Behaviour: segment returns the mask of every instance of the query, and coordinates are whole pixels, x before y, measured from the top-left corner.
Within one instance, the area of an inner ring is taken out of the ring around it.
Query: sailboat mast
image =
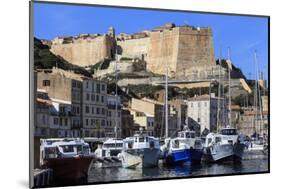
[[[258,95],[257,97],[258,90],[257,92],[258,88],[258,83],[257,79],[258,81],[257,70],[257,62],[256,51],[254,52],[255,68],[255,87],[254,102],[254,107],[255,113],[254,124],[255,130],[256,128],[257,124],[257,120],[258,114],[257,116],[258,110]]]
[[[257,107],[259,110],[260,118],[259,127],[260,135],[261,133],[263,122],[262,107],[261,102],[262,104],[261,99],[261,94],[260,87],[261,86],[257,85],[257,103],[258,101],[257,105],[259,104],[259,108],[258,105]],[[255,61],[256,67],[257,81],[259,77],[258,76],[259,71],[258,67],[257,56],[256,50],[255,53]],[[258,84],[258,81],[257,82]]]
[[[228,55],[229,65],[230,63],[228,71],[229,88],[228,93],[229,91],[229,125],[233,124],[232,123],[231,112],[231,68],[232,64],[231,66],[232,63],[230,57],[230,48],[228,48]]]
[[[221,66],[221,50],[220,50],[219,65],[219,76],[218,81],[219,79],[218,84],[218,90],[217,105],[217,127],[216,129],[218,133],[219,128],[218,128],[220,124],[220,93],[221,91],[220,86],[220,82]]]
[[[117,49],[116,47],[116,52],[115,59],[116,63],[115,61],[115,83],[116,81],[115,86],[115,101],[116,99],[115,104],[115,124],[114,131],[116,140],[118,136],[117,133],[117,123],[118,125],[117,120],[118,114],[117,105],[118,97],[117,90],[118,92],[117,81],[117,61],[118,57],[117,53]]]
[[[165,137],[168,138],[168,67],[166,62],[166,69],[165,84]]]

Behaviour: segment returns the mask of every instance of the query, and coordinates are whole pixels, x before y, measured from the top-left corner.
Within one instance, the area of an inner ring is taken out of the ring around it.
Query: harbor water
[[[245,151],[243,159],[240,163],[229,162],[219,163],[208,163],[202,162],[201,164],[195,165],[185,164],[180,166],[176,166],[168,167],[159,162],[159,167],[154,168],[134,169],[126,169],[121,167],[103,168],[96,168],[92,167],[89,172],[88,179],[88,183],[99,183],[115,181],[128,181],[148,179],[173,178],[202,176],[228,174],[229,174],[268,172],[268,155],[266,155],[260,151]]]

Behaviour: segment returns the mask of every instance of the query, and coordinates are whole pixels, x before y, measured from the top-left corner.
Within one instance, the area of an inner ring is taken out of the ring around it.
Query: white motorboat
[[[239,139],[239,136],[236,129],[228,126],[228,127],[222,129],[219,134],[214,133],[210,133],[206,136],[205,147],[204,151],[206,160],[211,161],[220,161],[229,159],[234,160],[236,160],[241,161],[245,146]]]
[[[123,145],[124,143],[122,139],[117,139],[111,138],[107,140],[101,145],[98,145],[98,147],[95,151],[95,155],[98,157],[108,157],[117,156],[123,149]]]
[[[135,168],[139,167],[143,168],[150,167],[157,167],[158,165],[159,158],[160,154],[160,150],[159,139],[152,136],[148,136],[148,134],[141,130],[140,131],[136,133],[133,137],[129,137],[125,139],[124,140],[124,147],[122,151],[118,156],[119,158],[122,162],[123,167],[128,168]]]

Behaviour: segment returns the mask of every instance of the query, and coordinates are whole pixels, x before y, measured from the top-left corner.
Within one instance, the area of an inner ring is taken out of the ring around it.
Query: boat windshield
[[[192,133],[189,132],[187,133],[186,134],[186,138],[195,138],[195,133],[191,132]]]
[[[58,149],[55,147],[47,147],[49,148],[45,148],[45,157],[43,157],[47,159],[52,158],[56,158],[58,153]]]
[[[104,144],[103,147],[106,148],[119,148],[117,147],[122,148],[123,147],[123,143],[106,143],[108,144]]]
[[[65,153],[73,153],[74,151],[74,146],[72,145],[62,145],[60,146],[62,149],[64,154]]]
[[[221,129],[221,134],[224,135],[237,135],[237,130],[235,129],[223,129],[222,131]]]

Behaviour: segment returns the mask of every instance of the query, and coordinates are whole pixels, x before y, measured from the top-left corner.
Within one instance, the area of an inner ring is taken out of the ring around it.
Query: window
[[[60,146],[63,150],[64,153],[67,153],[74,152],[74,146],[72,145],[63,145],[65,146]]]
[[[62,118],[60,118],[59,121],[59,125],[63,126],[62,125],[62,121],[63,123]]]
[[[105,120],[102,120],[101,125],[101,126],[105,126]]]
[[[102,84],[102,91],[105,91],[105,86],[106,85]]]
[[[90,96],[88,92],[86,95],[86,100],[89,100],[90,98]]]
[[[88,81],[86,81],[86,88],[90,87],[88,85]]]
[[[105,115],[105,110],[106,109],[102,108],[102,115]]]
[[[95,85],[96,84],[92,83],[92,92],[94,92]]]
[[[97,107],[96,112],[96,114],[100,114],[100,109],[101,108]]]
[[[76,110],[77,114],[80,114],[80,108],[78,106]]]
[[[198,123],[200,123],[200,118],[197,119]]]
[[[97,84],[96,88],[97,86],[96,91],[98,93],[100,93],[100,84]]]
[[[85,108],[85,112],[88,113],[89,113],[89,106],[86,106]]]
[[[69,125],[68,124],[68,120],[69,119],[65,118],[65,126]]]
[[[94,101],[95,101],[95,95],[93,93],[91,96],[91,100]]]
[[[198,107],[202,106],[201,105],[201,102],[198,102]]]
[[[92,107],[92,114],[94,114],[94,109],[96,108]]]
[[[43,86],[50,86],[50,80],[43,80]]]
[[[59,111],[60,113],[64,113],[65,111],[65,107],[59,107]]]
[[[91,119],[91,124],[93,127],[94,123],[94,119]]]
[[[207,102],[206,103],[205,101],[204,106],[207,107]]]
[[[96,102],[99,102],[99,95],[96,95]]]
[[[101,101],[103,104],[104,100],[104,96],[101,96]]]
[[[76,88],[76,81],[73,81],[73,88]]]
[[[54,125],[58,125],[58,118],[54,118],[53,121]]]
[[[88,127],[88,119],[85,119],[86,124]]]

